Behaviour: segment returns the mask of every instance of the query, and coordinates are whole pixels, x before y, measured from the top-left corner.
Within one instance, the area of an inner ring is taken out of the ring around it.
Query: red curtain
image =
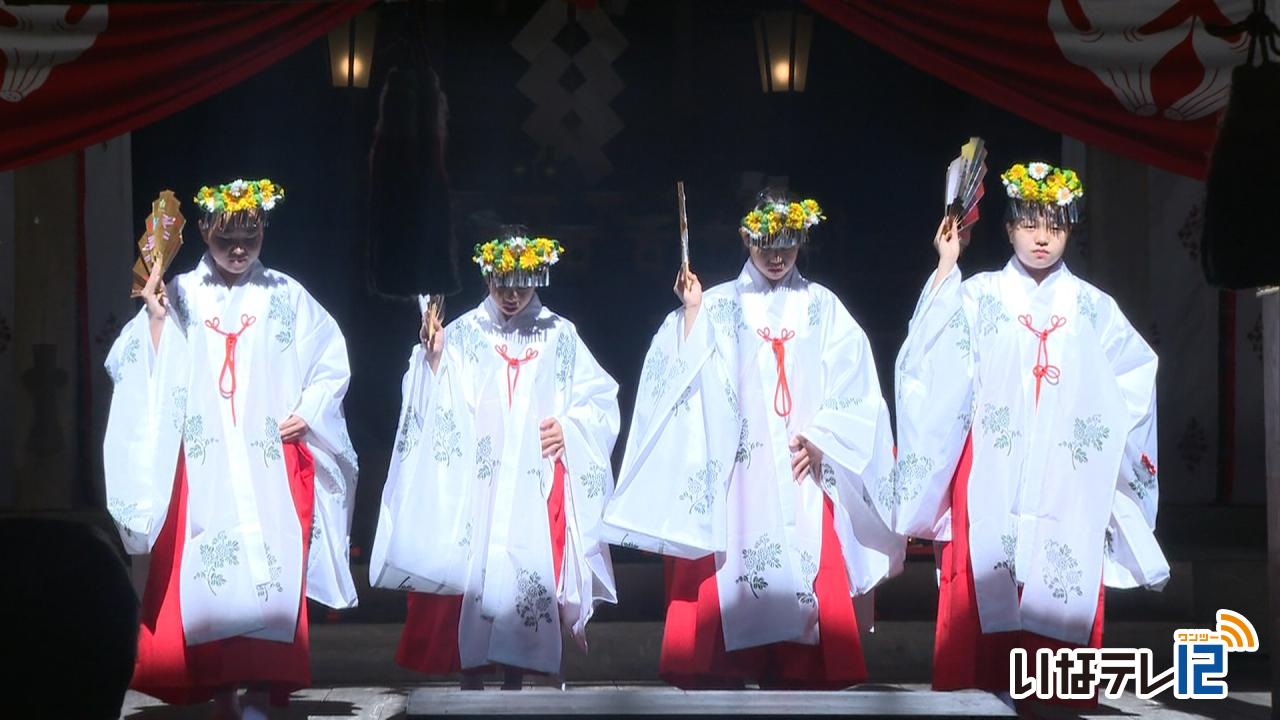
[[[1251,0],[1164,0],[1160,2],[1104,0],[806,0],[810,7],[879,47],[965,91],[1044,126],[1136,160],[1194,178],[1203,178],[1219,112],[1226,104],[1232,67],[1245,60],[1247,36],[1212,37],[1205,25],[1226,25],[1243,19],[1251,9]],[[981,128],[954,128],[957,137],[981,133]],[[947,108],[939,108],[940,121],[945,123]]]
[[[229,87],[305,46],[369,5],[370,0],[350,2],[245,4],[221,2],[71,5],[2,5],[0,16],[0,170],[6,170],[70,152],[150,123]],[[327,81],[328,76],[318,69],[317,82]]]

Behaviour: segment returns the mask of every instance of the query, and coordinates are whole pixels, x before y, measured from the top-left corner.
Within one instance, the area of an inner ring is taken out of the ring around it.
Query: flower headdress
[[[194,199],[197,205],[207,214],[232,214],[241,212],[270,211],[285,198],[284,188],[267,179],[249,181],[238,179],[234,181],[214,187],[206,186],[201,187]]]
[[[796,201],[774,198],[767,192],[762,194],[755,207],[742,218],[740,225],[743,235],[749,245],[762,248],[790,248],[807,241],[809,230],[826,219],[817,201],[810,199]]]
[[[558,262],[565,251],[558,240],[545,237],[529,237],[526,229],[521,226],[512,226],[503,230],[498,237],[475,245],[473,260],[480,268],[483,276],[499,287],[546,287],[549,283],[549,268]]]
[[[1084,194],[1082,184],[1077,174],[1073,170],[1058,168],[1043,162],[1032,162],[1015,164],[1001,176],[1014,218],[1019,219],[1029,217],[1036,218],[1047,215],[1058,223],[1075,225],[1079,220],[1082,201]]]

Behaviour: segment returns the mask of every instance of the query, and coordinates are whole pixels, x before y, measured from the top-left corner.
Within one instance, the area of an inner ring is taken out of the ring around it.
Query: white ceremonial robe
[[[304,571],[308,596],[334,608],[352,607],[358,602],[349,569],[349,532],[358,462],[348,434],[341,406],[350,375],[344,338],[331,316],[293,278],[255,262],[233,286],[227,287],[207,254],[195,268],[167,284],[170,302],[158,349],[153,345],[146,307],[127,323],[105,361],[115,385],[103,450],[108,507],[129,553],[149,553],[166,520],[180,451],[184,454],[188,488],[188,508],[181,562],[181,611],[186,642],[193,645],[240,635],[285,642],[294,640]],[[309,556],[304,563],[301,529],[287,479],[278,424],[295,414],[309,426],[304,440],[315,461],[315,504]],[[238,334],[232,352],[222,332]]]
[[[984,634],[1021,629],[1066,642],[1086,644],[1097,612],[1099,586],[1162,588],[1170,570],[1153,535],[1158,495],[1155,379],[1158,359],[1109,296],[1071,274],[1063,263],[1038,285],[1014,257],[1001,271],[981,273],[963,282],[956,268],[933,290],[931,277],[916,307],[896,368],[899,452],[895,486],[882,510],[893,516],[895,529],[915,537],[950,540],[949,488],[967,435],[973,434],[973,458],[968,487],[969,543],[981,626]]]
[[[611,542],[689,560],[714,554],[725,646],[728,651],[786,641],[814,644],[818,642],[818,615],[813,586],[821,553],[823,502],[830,498],[851,592],[861,595],[901,569],[906,544],[879,516],[873,499],[894,470],[891,426],[866,336],[832,292],[793,271],[773,288],[749,260],[736,280],[708,289],[687,339],[682,308],[670,314],[659,329],[646,357],[617,491],[604,514]],[[793,480],[789,441],[801,434],[824,453],[819,482]]]
[[[491,298],[448,325],[442,362],[433,374],[420,343],[412,350],[403,383],[401,416],[371,559],[371,582],[379,587],[464,596],[459,629],[459,651],[462,668],[498,663],[549,673],[560,672],[562,624],[585,650],[587,624],[598,602],[617,602],[609,546],[599,539],[599,518],[614,485],[610,457],[620,426],[616,383],[594,360],[572,323],[543,307],[536,294],[524,311],[506,321]],[[565,549],[560,584],[556,587],[547,504],[553,485],[554,463],[541,454],[539,423],[546,418],[557,419],[565,436]]]

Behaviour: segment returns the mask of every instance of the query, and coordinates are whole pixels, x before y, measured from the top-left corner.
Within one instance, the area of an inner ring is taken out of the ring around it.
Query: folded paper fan
[[[985,192],[983,181],[987,172],[985,143],[981,138],[973,137],[961,148],[960,155],[949,164],[946,175],[945,206],[946,216],[956,224],[961,235],[967,241],[970,229],[977,221],[979,217],[978,205]]]
[[[422,315],[426,317],[428,333],[428,343],[434,336],[434,329],[430,322],[432,320],[437,320],[443,324],[445,315],[445,296],[442,294],[419,294],[418,299],[419,307]]]
[[[180,203],[171,190],[163,190],[152,205],[152,210],[145,222],[145,230],[138,242],[139,256],[133,267],[133,276],[131,297],[139,297],[145,286],[155,263],[160,262],[162,275],[168,268],[182,245],[182,236],[185,220],[180,210]]]
[[[679,225],[681,248],[681,265],[683,270],[687,272],[689,268],[689,243],[688,226],[686,208],[686,199],[683,181],[677,181],[677,194]]]

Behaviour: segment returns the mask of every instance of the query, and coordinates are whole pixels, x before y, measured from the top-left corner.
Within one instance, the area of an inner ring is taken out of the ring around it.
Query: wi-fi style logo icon
[[[1241,614],[1228,609],[1219,609],[1216,616],[1219,639],[1226,645],[1229,651],[1238,652],[1255,652],[1259,646],[1258,634],[1250,621]]]

